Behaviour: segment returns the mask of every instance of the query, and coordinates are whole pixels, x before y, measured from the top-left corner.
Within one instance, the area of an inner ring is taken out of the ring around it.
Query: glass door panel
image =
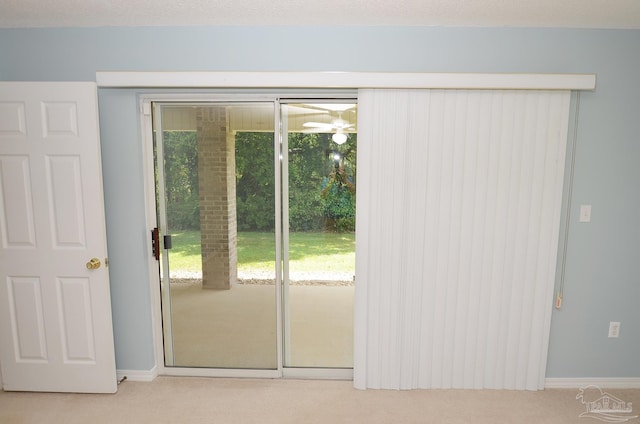
[[[283,166],[283,209],[287,218],[284,222],[284,281],[283,286],[284,312],[284,366],[307,368],[351,368],[353,363],[353,305],[355,261],[356,119],[356,103],[352,101],[341,103],[282,103],[283,147],[285,162]]]
[[[276,249],[275,174],[274,103],[154,104],[154,126],[156,154],[158,217],[162,250],[161,283],[165,356],[165,366],[258,369],[277,369],[278,365]]]

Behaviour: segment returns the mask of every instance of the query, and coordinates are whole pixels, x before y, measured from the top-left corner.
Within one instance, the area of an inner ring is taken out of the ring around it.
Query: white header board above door
[[[387,73],[365,72],[96,72],[97,86],[119,88],[150,88],[155,87],[166,88],[170,87],[191,88],[229,87],[246,88],[396,88],[465,89],[525,89],[548,90],[595,90],[596,74],[545,74],[523,73]]]

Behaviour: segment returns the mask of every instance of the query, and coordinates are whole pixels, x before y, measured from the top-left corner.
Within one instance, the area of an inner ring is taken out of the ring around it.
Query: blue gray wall
[[[640,226],[637,221],[640,208],[640,31],[488,28],[365,27],[227,27],[155,28],[37,29],[0,29],[0,80],[95,80],[95,71],[123,70],[170,71],[344,71],[597,73],[597,89],[581,96],[574,180],[563,309],[553,312],[547,377],[640,377]],[[147,230],[144,226],[144,197],[140,135],[135,91],[99,90],[103,151],[103,164],[113,304],[117,368],[129,370],[150,370],[154,365],[152,338],[150,291],[146,266]],[[580,204],[593,204],[591,224],[576,222]],[[607,339],[608,321],[622,322],[620,339]]]

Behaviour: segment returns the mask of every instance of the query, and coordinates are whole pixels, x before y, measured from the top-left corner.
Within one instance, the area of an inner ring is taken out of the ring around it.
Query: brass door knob
[[[101,265],[101,261],[97,258],[91,258],[90,261],[86,263],[86,267],[91,270],[98,269]]]

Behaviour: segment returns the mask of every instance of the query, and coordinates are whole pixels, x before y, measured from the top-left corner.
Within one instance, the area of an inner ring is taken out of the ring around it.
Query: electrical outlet
[[[608,336],[610,338],[618,338],[620,333],[620,322],[610,322]]]

